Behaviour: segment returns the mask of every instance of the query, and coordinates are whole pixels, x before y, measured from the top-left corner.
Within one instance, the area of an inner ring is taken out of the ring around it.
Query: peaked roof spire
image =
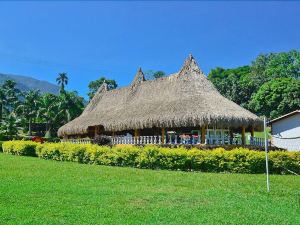
[[[203,73],[199,67],[196,61],[192,55],[193,54],[189,54],[189,55],[185,61],[184,64],[181,69],[179,73],[180,74],[184,74],[189,71],[190,72],[194,72],[198,73],[203,74]]]
[[[135,86],[141,83],[146,80],[143,72],[140,66],[131,84],[131,86]]]
[[[108,86],[105,79],[104,80],[100,87],[98,88],[97,93],[100,93],[108,91]]]

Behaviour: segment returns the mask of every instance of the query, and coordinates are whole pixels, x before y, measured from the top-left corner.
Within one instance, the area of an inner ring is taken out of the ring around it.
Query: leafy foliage
[[[128,166],[142,168],[176,170],[214,172],[249,173],[265,173],[265,153],[242,148],[237,148],[229,151],[219,148],[209,151],[194,149],[187,150],[183,147],[175,148],[174,149],[149,145],[144,147],[125,145],[109,147],[89,144],[53,143],[38,144],[34,142],[10,141],[3,144],[3,151],[12,154],[26,155],[28,151],[22,150],[34,145],[36,154],[41,158],[48,159],[52,159],[62,161],[73,161],[82,163],[93,164],[117,166]],[[269,153],[270,171],[273,173],[281,173],[288,169],[296,172],[300,172],[300,152],[289,152],[273,151]],[[32,151],[29,153],[34,155]]]
[[[31,128],[33,120],[35,119],[38,112],[39,107],[39,103],[40,95],[39,90],[35,91],[32,90],[25,94],[25,96],[24,101],[19,104],[17,108],[16,106],[16,112],[18,113],[25,118],[28,122],[29,130],[28,134],[31,136],[32,134],[32,130]]]
[[[68,78],[66,73],[61,73],[57,79],[58,83],[61,85],[61,91],[59,96],[48,93],[41,95],[39,90],[33,90],[23,93],[16,88],[16,84],[14,81],[8,80],[0,87],[0,112],[1,134],[4,134],[10,138],[14,137],[23,131],[28,130],[28,135],[32,137],[32,124],[35,123],[45,124],[46,128],[45,129],[46,137],[50,138],[52,137],[51,133],[56,130],[61,126],[80,115],[84,107],[84,99],[77,94],[77,92],[69,92],[64,89],[68,82]]]
[[[58,123],[58,120],[61,112],[59,106],[58,96],[51,94],[46,94],[42,96],[40,100],[40,106],[38,112],[37,117],[42,118],[46,123],[46,133],[45,137],[50,138],[51,136],[51,132],[54,125]]]
[[[259,87],[265,83],[273,79],[278,78],[300,78],[300,51],[292,50],[287,52],[264,54],[259,55],[256,59],[252,64],[251,69],[252,74],[256,87]]]
[[[245,66],[232,69],[224,69],[219,67],[212,70],[207,77],[211,80],[222,95],[235,102],[243,107],[248,108],[248,103],[250,100],[253,93],[255,87],[253,82],[251,79],[251,70],[250,66]]]
[[[1,134],[3,134],[12,137],[12,136],[16,136],[18,132],[18,126],[21,121],[16,116],[14,113],[10,113],[6,118],[2,120],[1,125]]]
[[[296,110],[300,108],[300,80],[293,78],[278,78],[267,82],[260,87],[257,93],[254,94],[250,103],[251,108],[258,112],[271,118],[275,118],[279,116],[290,112]]]
[[[238,104],[258,114],[267,116],[273,118],[289,112],[300,107],[295,99],[298,95],[299,91],[297,84],[293,89],[291,86],[287,87],[287,80],[277,78],[283,78],[290,79],[292,84],[296,84],[300,77],[300,51],[292,50],[288,52],[264,54],[259,55],[252,63],[251,65],[230,69],[219,68],[214,69],[209,73],[208,78],[214,84],[221,94]],[[268,89],[271,93],[276,88],[276,94],[266,93],[267,87],[263,84],[273,81],[273,85],[270,84],[266,85],[274,87]],[[266,94],[270,97],[263,98],[262,94]],[[288,88],[289,92],[283,88],[278,87],[284,87]],[[287,107],[284,110],[283,107]]]
[[[31,141],[5,141],[7,142],[3,142],[2,147],[4,153],[16,155],[29,156],[36,156],[36,148],[39,143]]]
[[[61,113],[61,121],[63,121],[63,123],[66,123],[77,117],[79,115],[80,115],[84,108],[84,100],[83,98],[79,96],[77,92],[73,91],[74,92],[65,92],[58,97],[58,101],[59,109]]]
[[[111,90],[117,88],[117,86],[118,86],[116,81],[114,80],[106,79],[105,77],[101,77],[100,79],[93,81],[90,82],[88,86],[89,90],[89,91],[88,95],[91,100],[101,85],[105,82],[107,84],[108,88],[108,90]]]
[[[59,86],[60,84],[60,94],[63,94],[65,91],[65,87],[68,83],[68,78],[67,73],[62,72],[64,73],[59,73],[59,74],[56,80],[58,84]]]

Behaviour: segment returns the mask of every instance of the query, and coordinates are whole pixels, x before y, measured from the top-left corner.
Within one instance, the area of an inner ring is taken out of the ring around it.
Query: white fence
[[[128,144],[139,145],[156,144],[160,145],[161,144],[200,144],[201,142],[200,137],[196,136],[186,136],[182,137],[182,136],[175,135],[173,136],[165,136],[164,140],[161,136],[141,136],[137,137],[129,136],[116,136],[110,137],[113,144]],[[241,137],[233,137],[231,142],[230,137],[210,136],[205,136],[205,144],[216,145],[222,145],[226,144],[241,145],[242,141]],[[64,143],[69,143],[88,144],[92,142],[92,139],[62,139],[61,142]],[[264,146],[264,138],[249,137],[249,144],[255,146]]]
[[[262,146],[262,148],[265,144],[265,138],[263,138],[251,137],[250,135],[249,139],[250,145],[257,146]]]
[[[61,142],[64,143],[70,143],[83,144],[87,144],[91,143],[92,140],[90,139],[61,139]]]
[[[205,144],[217,145],[224,144],[222,145],[226,144],[230,144],[230,143],[235,145],[241,145],[242,143],[242,138],[238,137],[233,137],[232,139],[232,143],[231,142],[230,137],[227,137],[223,136],[223,137],[211,135],[209,136],[205,136]]]
[[[200,144],[201,142],[200,137],[194,136],[184,137],[176,135],[172,136],[165,136],[165,137],[163,141],[162,136],[141,136],[137,137],[125,136],[121,136],[111,137],[112,141],[112,144]],[[205,144],[217,145],[220,144],[226,144],[241,145],[242,143],[242,138],[240,137],[233,137],[231,143],[230,137],[210,136],[206,136],[205,139]],[[250,137],[249,144],[255,146],[264,146],[264,138],[262,138]]]
[[[150,144],[167,144],[166,139],[162,140],[162,136],[141,136],[137,137],[125,136],[114,136],[116,137],[111,137],[112,143],[113,144]]]

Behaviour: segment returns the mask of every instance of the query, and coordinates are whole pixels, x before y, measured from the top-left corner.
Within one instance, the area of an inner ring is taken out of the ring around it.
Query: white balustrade
[[[183,137],[179,136],[179,142],[178,139],[178,135],[174,135],[173,138],[165,136],[165,137],[162,143],[162,136],[141,136],[137,137],[127,136],[118,136],[110,137],[112,144],[131,144],[136,145],[159,144],[199,144],[200,142],[199,138],[194,137]],[[230,136],[223,137],[216,135],[205,135],[205,144],[213,145],[226,144],[241,145],[242,141],[241,137],[237,137],[235,136],[231,138]],[[248,143],[253,146],[259,146],[264,147],[264,138],[253,137],[249,137]],[[92,139],[62,139],[61,142],[64,143],[69,143],[88,144],[92,142]]]
[[[82,144],[90,144],[92,140],[90,139],[63,139],[62,138],[61,143],[67,143]]]

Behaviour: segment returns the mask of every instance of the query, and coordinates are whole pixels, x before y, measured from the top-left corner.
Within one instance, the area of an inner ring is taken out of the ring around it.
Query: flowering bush
[[[2,147],[4,153],[6,153],[16,155],[35,156],[36,156],[36,148],[39,144],[39,143],[31,141],[24,141],[17,140],[13,141],[9,141],[3,142]]]
[[[21,155],[36,155],[41,158],[62,161],[72,161],[81,163],[92,164],[116,166],[127,166],[141,168],[160,169],[192,171],[215,172],[248,173],[265,173],[265,153],[244,148],[238,148],[227,151],[223,148],[218,148],[211,150],[200,150],[195,148],[187,149],[183,147],[173,148],[150,145],[143,146],[119,145],[111,147],[107,146],[100,146],[93,144],[52,143],[47,143],[41,144],[28,141],[11,141],[3,143],[3,151],[6,153]],[[300,174],[300,152],[271,151],[269,154],[269,165],[271,173],[282,173],[289,169]]]
[[[41,137],[35,136],[34,138],[33,136],[31,140],[34,142],[43,143],[44,141],[45,140]]]

